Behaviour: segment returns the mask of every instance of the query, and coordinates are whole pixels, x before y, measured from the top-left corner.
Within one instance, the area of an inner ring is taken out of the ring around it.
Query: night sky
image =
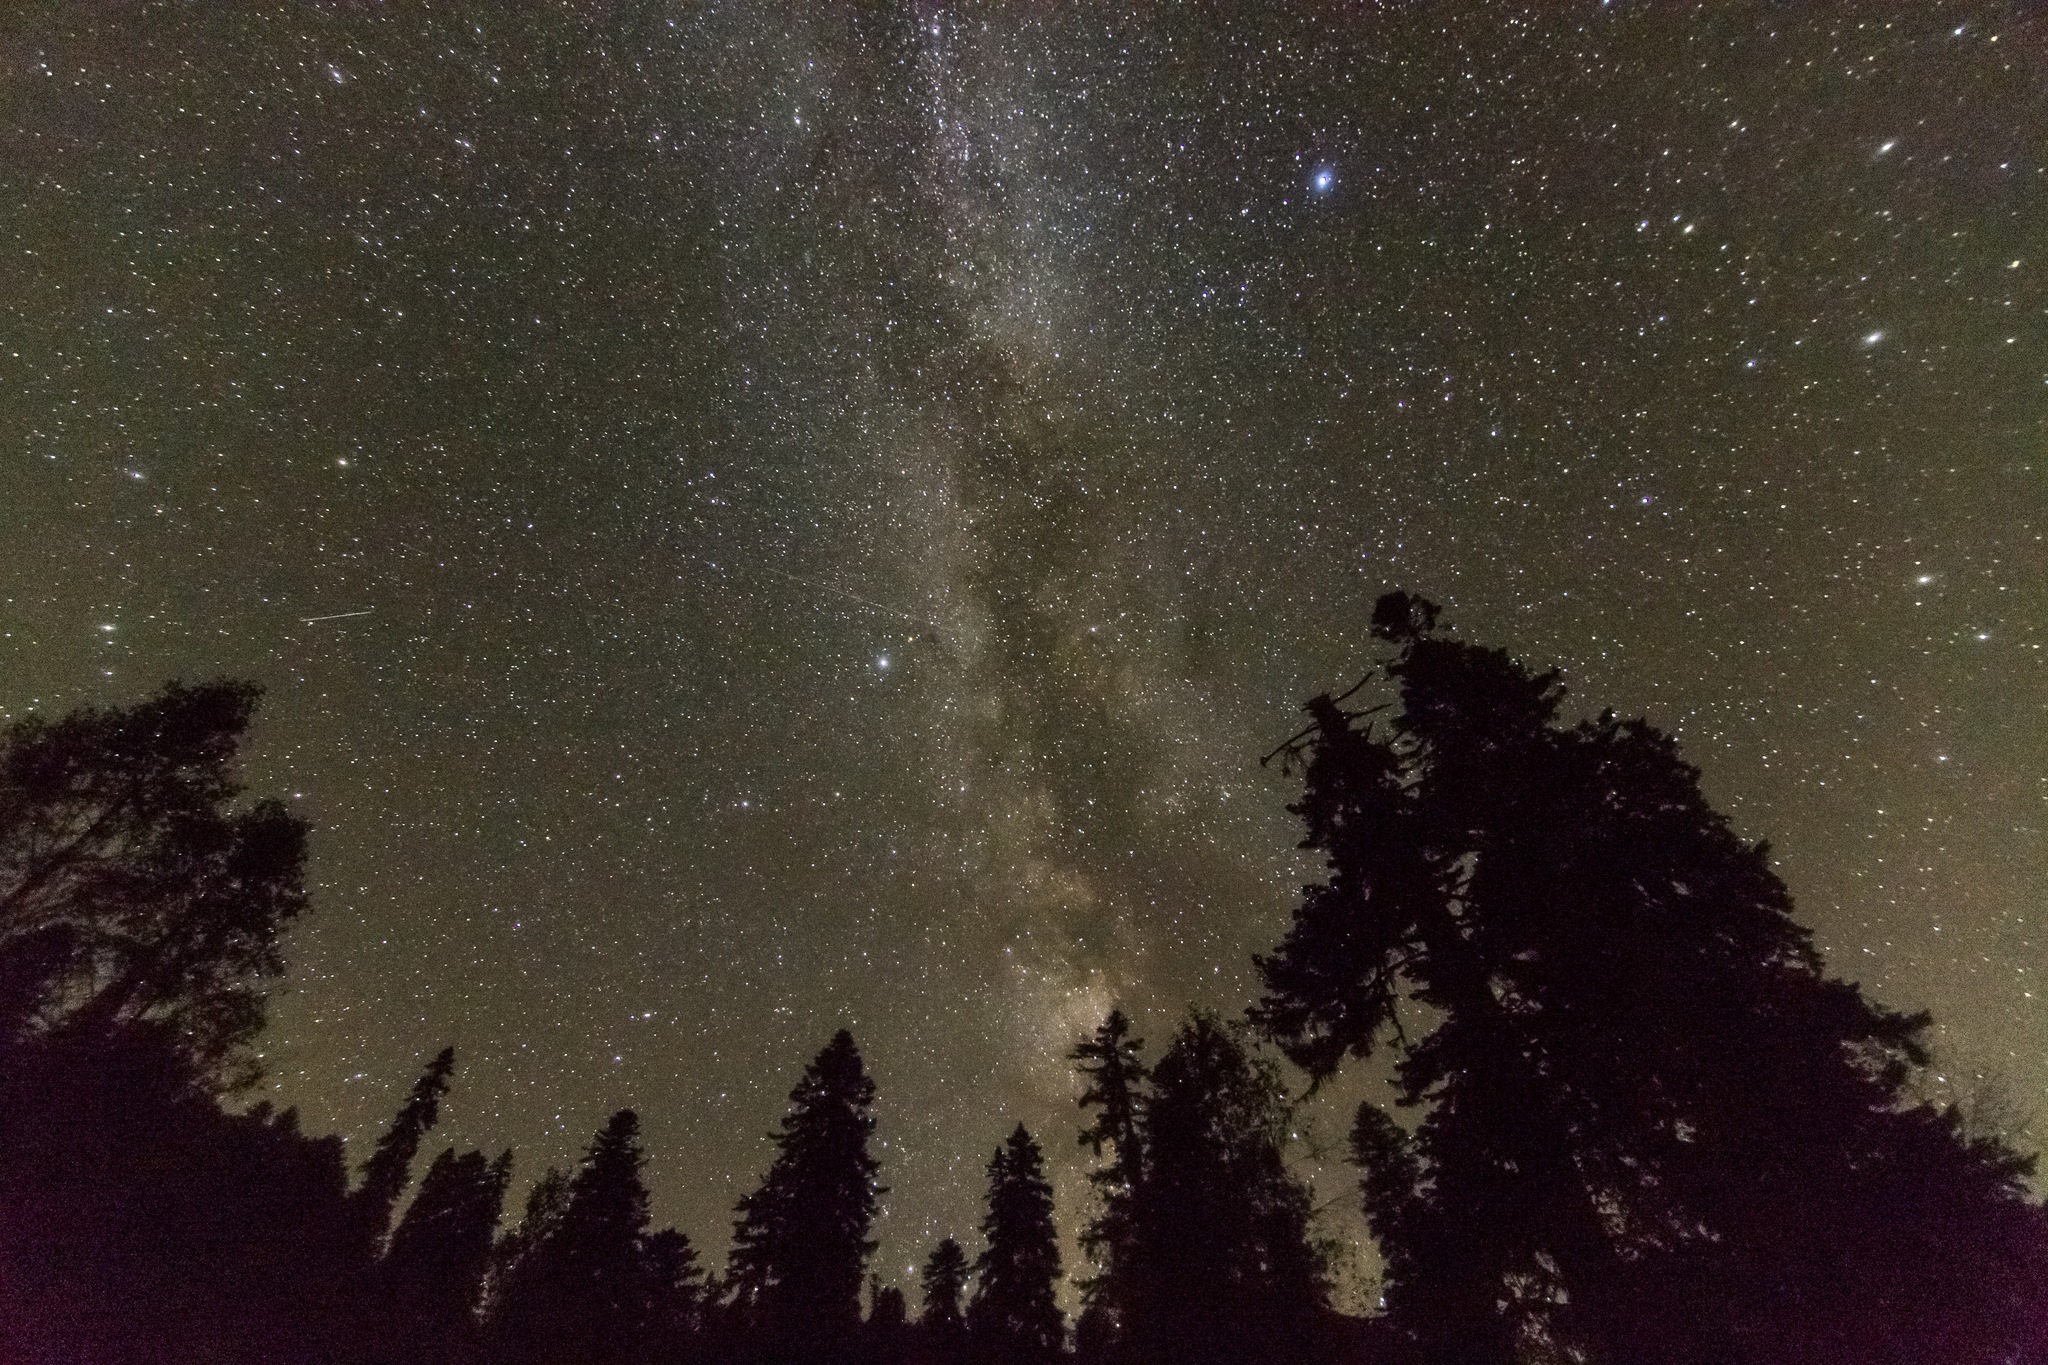
[[[1296,727],[1300,700],[1363,672],[1372,600],[1396,585],[1437,597],[1464,635],[1564,669],[1579,706],[1643,713],[1681,737],[1717,802],[1774,852],[1834,970],[1940,1020],[1935,1088],[2048,1112],[2048,325],[2048,21],[1999,4],[1142,5],[954,4],[136,4],[38,0],[0,26],[0,715],[141,697],[169,677],[249,676],[269,688],[249,775],[313,821],[316,894],[265,1044],[274,1096],[361,1142],[442,1043],[462,1058],[443,1136],[518,1150],[523,1177],[575,1154],[612,1108],[643,1111],[658,1209],[718,1258],[797,1070],[837,1026],[853,1028],[880,1086],[886,1275],[976,1224],[987,1152],[1021,1118],[1046,1138],[1070,1229],[1084,1206],[1066,1049],[1120,999],[1156,1047],[1188,1001],[1239,1009],[1304,877],[1284,778],[1257,759]]]

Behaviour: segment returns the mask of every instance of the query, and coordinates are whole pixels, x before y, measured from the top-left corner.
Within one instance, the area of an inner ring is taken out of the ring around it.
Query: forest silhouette
[[[2030,1191],[2031,1158],[1915,1095],[1930,1020],[1889,1010],[1827,973],[1766,855],[1710,807],[1672,740],[1643,721],[1565,719],[1558,677],[1448,635],[1430,602],[1390,593],[1372,618],[1383,659],[1357,689],[1308,703],[1309,725],[1269,756],[1299,778],[1303,846],[1324,859],[1242,1020],[1195,1009],[1152,1056],[1119,1010],[1074,1046],[1078,1133],[1093,1166],[1081,1266],[1065,1268],[1041,1139],[1019,1124],[987,1160],[987,1208],[972,1244],[948,1236],[924,1259],[917,1306],[869,1272],[885,1171],[875,1154],[874,1084],[849,1032],[830,1038],[795,1083],[760,1185],[739,1201],[726,1266],[705,1267],[684,1231],[653,1226],[638,1115],[621,1108],[569,1169],[546,1169],[509,1216],[513,1153],[427,1151],[458,1058],[433,1056],[363,1161],[250,1095],[267,985],[284,970],[280,937],[305,909],[306,826],[276,801],[244,802],[235,762],[258,692],[239,682],[170,687],[134,706],[17,722],[0,745],[0,1361],[405,1365],[642,1365],[843,1361],[879,1365],[1222,1365],[1298,1361],[1988,1365],[2048,1361],[2048,1216]],[[1385,1262],[1383,1313],[1338,1314],[1309,1189],[1287,1158],[1291,1120],[1304,1090],[1377,1055],[1392,1067],[1397,1103],[1360,1105],[1351,1137],[1362,1208]],[[1069,1323],[1060,1294],[1070,1268],[1081,1312]]]

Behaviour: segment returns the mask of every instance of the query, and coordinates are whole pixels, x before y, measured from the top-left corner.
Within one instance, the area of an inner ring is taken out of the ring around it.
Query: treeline
[[[1310,725],[1271,755],[1300,777],[1304,846],[1324,856],[1242,1024],[1193,1011],[1151,1059],[1119,1011],[1073,1050],[1093,1195],[1071,1324],[1042,1147],[1021,1125],[992,1153],[980,1235],[930,1247],[913,1304],[868,1273],[883,1173],[872,1152],[874,1087],[850,1034],[835,1035],[797,1080],[760,1185],[739,1202],[726,1265],[707,1268],[684,1232],[652,1227],[637,1115],[615,1113],[571,1169],[545,1171],[509,1219],[512,1154],[446,1149],[422,1163],[456,1059],[434,1057],[369,1155],[352,1170],[337,1138],[304,1134],[290,1110],[240,1109],[281,932],[304,908],[305,827],[274,802],[240,804],[232,763],[256,696],[247,686],[172,687],[141,705],[15,725],[0,751],[0,1359],[42,1362],[324,1361],[342,1365],[661,1365],[665,1362],[1215,1362],[1361,1360],[1507,1365],[1511,1362],[2048,1362],[2048,1218],[2028,1190],[2029,1159],[1913,1094],[1929,1020],[1884,1009],[1825,972],[1762,848],[1737,839],[1668,739],[1643,722],[1562,719],[1558,679],[1440,632],[1432,604],[1395,593],[1373,618],[1388,656],[1358,689],[1309,703]],[[1267,1041],[1318,1084],[1351,1060],[1388,1052],[1398,1102],[1361,1105],[1351,1138],[1364,1211],[1385,1259],[1384,1313],[1362,1321],[1334,1313],[1309,1191],[1285,1160],[1293,1097]]]

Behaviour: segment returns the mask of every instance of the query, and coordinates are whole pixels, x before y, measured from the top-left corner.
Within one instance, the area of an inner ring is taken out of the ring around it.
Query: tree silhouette
[[[0,745],[0,1042],[61,1034],[101,1036],[147,1028],[209,1083],[251,1083],[256,1075],[245,1048],[263,1022],[262,981],[282,969],[277,935],[304,908],[305,825],[273,800],[237,811],[234,760],[260,691],[248,683],[219,682],[193,688],[174,684],[134,708],[77,711],[54,723],[33,716],[10,727]]]
[[[410,1180],[411,1167],[425,1134],[438,1122],[440,1100],[446,1096],[454,1066],[454,1049],[445,1047],[425,1068],[390,1127],[381,1135],[371,1156],[363,1164],[361,1181],[350,1197],[367,1253],[372,1256],[381,1253],[395,1207]]]
[[[962,1303],[969,1277],[969,1263],[958,1242],[949,1236],[938,1243],[928,1257],[920,1277],[923,1299],[918,1328],[933,1354],[941,1359],[956,1359],[964,1345],[966,1331]]]
[[[785,1352],[832,1351],[850,1340],[859,1323],[859,1298],[866,1262],[876,1244],[868,1236],[883,1189],[878,1184],[879,1165],[868,1151],[875,1089],[849,1032],[839,1031],[806,1069],[790,1097],[790,1106],[774,1139],[777,1152],[761,1186],[740,1201],[728,1279],[737,1307],[765,1338]]]
[[[1115,1266],[1128,1255],[1131,1199],[1143,1173],[1141,1107],[1147,1072],[1142,1059],[1143,1041],[1132,1036],[1130,1022],[1120,1009],[1114,1007],[1092,1037],[1079,1043],[1070,1055],[1084,1084],[1078,1104],[1096,1115],[1078,1138],[1101,1163],[1088,1176],[1097,1194],[1098,1210],[1081,1234],[1080,1246],[1100,1270],[1082,1281],[1084,1316],[1091,1341],[1096,1333],[1113,1333],[1121,1315],[1113,1300]]]
[[[374,1281],[381,1311],[376,1355],[379,1360],[435,1363],[466,1360],[475,1349],[476,1317],[511,1168],[510,1151],[489,1162],[480,1150],[457,1155],[452,1147],[436,1157],[423,1177],[418,1193],[393,1232]]]
[[[617,1112],[596,1136],[573,1176],[537,1187],[514,1257],[505,1269],[502,1293],[494,1307],[494,1353],[508,1365],[573,1360],[589,1365],[628,1361],[644,1346],[655,1298],[646,1255],[649,1201],[641,1176],[638,1116],[630,1109]]]
[[[1312,1205],[1306,1187],[1287,1170],[1283,1154],[1290,1119],[1284,1091],[1271,1064],[1260,1061],[1215,1015],[1197,1011],[1179,1028],[1153,1072],[1141,1109],[1145,1169],[1129,1200],[1128,1241],[1106,1272],[1108,1300],[1118,1308],[1113,1355],[1134,1362],[1230,1363],[1300,1359],[1308,1353],[1327,1309],[1322,1259],[1308,1237]]]
[[[1065,1329],[1055,1290],[1060,1271],[1051,1186],[1044,1176],[1042,1151],[1021,1123],[990,1160],[987,1210],[982,1227],[987,1245],[976,1261],[976,1287],[965,1317],[975,1358],[997,1365],[1030,1365],[1055,1359],[1063,1350]]]
[[[644,1272],[650,1296],[644,1335],[649,1359],[663,1361],[689,1358],[692,1345],[703,1332],[706,1291],[704,1274],[687,1236],[673,1228],[667,1228],[650,1235],[643,1244]]]
[[[871,1275],[868,1283],[869,1309],[864,1328],[865,1359],[873,1365],[894,1365],[908,1358],[910,1339],[905,1296],[900,1288],[882,1283],[878,1276]]]
[[[236,1362],[309,1355],[347,1334],[343,1287],[357,1283],[340,1142],[302,1135],[293,1112],[223,1113],[218,1095],[257,1076],[248,1044],[263,1021],[263,982],[281,968],[278,934],[303,908],[304,826],[273,801],[238,810],[234,762],[258,692],[248,684],[218,683],[192,689],[174,685],[139,706],[18,722],[0,740],[0,1358]]]
[[[1368,1214],[1388,1257],[1387,1305],[1398,1328],[1431,1359],[1503,1363],[1540,1350],[1595,1361],[1978,1360],[2019,1343],[2024,1306],[2043,1286],[2040,1213],[2019,1198],[2025,1163],[1997,1145],[1961,1143],[1952,1117],[1908,1105],[1903,1091],[1926,1021],[1882,1009],[1825,973],[1761,847],[1744,845],[1706,802],[1670,740],[1641,721],[1560,722],[1556,674],[1532,674],[1501,653],[1439,637],[1433,604],[1393,593],[1377,605],[1373,632],[1397,649],[1387,668],[1399,708],[1349,712],[1327,695],[1309,703],[1312,724],[1285,749],[1303,768],[1305,845],[1326,855],[1328,879],[1308,889],[1280,948],[1259,963],[1267,989],[1254,1017],[1317,1078],[1395,1038],[1400,1102],[1424,1112],[1413,1132],[1367,1107],[1353,1132]],[[1398,1018],[1412,996],[1434,1027],[1410,1038]]]

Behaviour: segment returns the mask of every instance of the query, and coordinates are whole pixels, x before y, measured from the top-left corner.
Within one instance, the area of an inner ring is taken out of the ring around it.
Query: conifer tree
[[[698,1263],[696,1252],[686,1235],[673,1228],[665,1228],[644,1239],[643,1254],[646,1280],[650,1295],[645,1336],[651,1357],[659,1361],[687,1356],[689,1344],[703,1331],[706,1293],[704,1273]]]
[[[1099,1208],[1080,1236],[1081,1248],[1100,1269],[1081,1283],[1085,1311],[1092,1330],[1112,1331],[1120,1314],[1112,1300],[1116,1265],[1128,1252],[1130,1202],[1143,1173],[1141,1130],[1143,1089],[1148,1075],[1142,1059],[1142,1040],[1132,1037],[1130,1022],[1120,1009],[1114,1007],[1094,1035],[1078,1044],[1070,1055],[1084,1083],[1078,1105],[1095,1113],[1093,1121],[1080,1132],[1079,1140],[1101,1163],[1088,1177],[1096,1192]]]
[[[907,1359],[910,1338],[905,1297],[901,1288],[883,1283],[878,1276],[871,1275],[868,1286],[869,1308],[863,1332],[866,1358],[873,1365],[897,1365]]]
[[[1280,949],[1259,963],[1267,990],[1255,1016],[1317,1078],[1394,1038],[1401,1103],[1423,1111],[1413,1132],[1366,1108],[1354,1133],[1369,1217],[1387,1253],[1390,1317],[1432,1359],[1507,1363],[1538,1347],[1590,1361],[1982,1360],[2030,1345],[2020,1324],[2044,1291],[2041,1218],[2019,1189],[2026,1164],[1998,1145],[1961,1142],[1953,1118],[1908,1104],[1901,1085],[1923,1058],[1924,1017],[1895,1014],[1827,976],[1761,846],[1744,844],[1709,806],[1671,741],[1641,721],[1561,722],[1558,677],[1437,634],[1434,605],[1394,593],[1377,606],[1373,632],[1396,648],[1387,670],[1399,708],[1349,712],[1327,695],[1310,702],[1311,725],[1285,749],[1303,767],[1306,844],[1328,858],[1328,879],[1308,890]],[[1397,1016],[1410,996],[1431,1013],[1427,1034],[1404,1034]]]
[[[637,1115],[631,1109],[618,1111],[597,1135],[573,1176],[530,1201],[528,1222],[494,1308],[493,1334],[498,1358],[509,1363],[575,1360],[584,1365],[608,1365],[629,1360],[645,1341],[653,1299],[644,1247],[649,1219],[649,1199],[639,1172],[643,1163]]]
[[[918,1325],[933,1350],[943,1358],[951,1358],[964,1340],[965,1330],[962,1302],[968,1283],[969,1263],[958,1241],[949,1237],[940,1241],[931,1252],[921,1273],[923,1302]]]
[[[981,1228],[987,1243],[976,1264],[977,1284],[965,1318],[975,1358],[997,1365],[1037,1365],[1060,1355],[1066,1334],[1055,1291],[1060,1271],[1051,1186],[1044,1176],[1042,1151],[1021,1123],[990,1160],[987,1211]]]
[[[1310,1239],[1311,1201],[1306,1187],[1286,1169],[1284,1151],[1290,1119],[1285,1094],[1273,1066],[1252,1055],[1234,1031],[1211,1014],[1197,1011],[1179,1029],[1157,1064],[1141,1111],[1145,1172],[1130,1199],[1127,1242],[1108,1272],[1108,1298],[1119,1310],[1112,1353],[1119,1359],[1163,1365],[1237,1365],[1306,1358],[1327,1308],[1323,1259]]]
[[[446,1095],[454,1065],[454,1049],[445,1048],[433,1058],[416,1081],[406,1101],[363,1165],[360,1184],[350,1195],[360,1235],[370,1255],[380,1254],[396,1206],[409,1180],[411,1167],[424,1136],[438,1121],[440,1100]]]
[[[479,1150],[458,1156],[451,1147],[433,1159],[416,1194],[392,1234],[376,1278],[381,1344],[375,1355],[385,1361],[440,1362],[466,1358],[474,1341],[477,1313],[511,1167],[510,1151],[490,1162]]]
[[[842,1029],[812,1061],[791,1093],[789,1108],[775,1137],[776,1154],[760,1188],[740,1200],[728,1280],[737,1307],[777,1349],[798,1353],[838,1350],[859,1325],[859,1300],[867,1259],[876,1245],[868,1235],[880,1201],[879,1164],[868,1151],[875,1091],[851,1035]]]
[[[191,688],[173,684],[138,706],[19,721],[0,735],[0,1358],[228,1364],[307,1356],[347,1335],[345,1288],[358,1284],[360,1247],[348,1236],[346,1165],[339,1141],[303,1135],[292,1111],[225,1112],[219,1099],[260,1074],[249,1045],[263,1021],[266,981],[281,970],[280,935],[304,908],[305,825],[274,800],[242,805],[234,765],[260,689],[225,681]]]

